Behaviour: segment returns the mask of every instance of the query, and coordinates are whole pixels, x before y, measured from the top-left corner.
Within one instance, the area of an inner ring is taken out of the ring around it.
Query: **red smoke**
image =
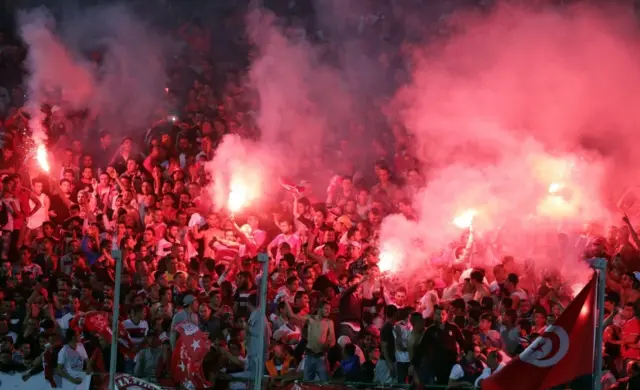
[[[414,202],[420,217],[416,223],[394,215],[384,222],[381,240],[403,247],[405,265],[411,268],[420,264],[461,233],[449,222],[460,212],[470,208],[479,210],[474,224],[480,236],[492,237],[499,228],[511,225],[505,247],[519,257],[532,257],[542,266],[559,266],[547,257],[530,255],[532,236],[553,236],[558,232],[572,232],[588,219],[618,223],[612,200],[634,179],[628,168],[635,164],[636,132],[640,124],[640,92],[637,87],[640,81],[638,27],[632,13],[619,9],[572,8],[527,10],[502,6],[487,14],[456,14],[450,27],[453,36],[424,47],[413,47],[411,82],[397,94],[393,106],[413,138],[414,152],[430,169],[425,173],[431,181]],[[569,189],[562,196],[548,193],[549,185],[562,181]],[[422,238],[427,244],[427,250],[417,250],[411,242]],[[568,258],[563,266],[572,266]]]

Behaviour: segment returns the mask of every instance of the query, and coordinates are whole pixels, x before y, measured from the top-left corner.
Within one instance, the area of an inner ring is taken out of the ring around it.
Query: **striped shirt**
[[[131,340],[135,345],[139,345],[143,343],[149,329],[147,321],[141,320],[137,325],[130,319],[128,319],[123,322],[124,327],[128,334]]]

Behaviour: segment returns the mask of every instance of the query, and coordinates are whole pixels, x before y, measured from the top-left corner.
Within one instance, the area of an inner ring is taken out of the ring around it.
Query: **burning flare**
[[[248,192],[247,187],[241,184],[236,182],[231,184],[228,199],[227,206],[230,212],[235,213],[242,209],[245,205],[248,199]]]
[[[472,227],[473,220],[477,212],[475,209],[468,209],[454,218],[453,220],[453,224],[458,227],[463,229]]]
[[[556,182],[549,184],[548,190],[549,194],[555,194],[559,192],[562,188],[564,186],[560,183],[554,183]]]
[[[41,144],[37,146],[36,155],[36,159],[38,163],[43,171],[48,172],[50,171],[50,166],[48,160],[48,153],[45,146]]]
[[[389,242],[384,242],[381,246],[380,252],[378,258],[378,267],[381,272],[393,272],[397,270],[401,260],[402,260],[402,254],[398,248],[398,246],[393,244]]]

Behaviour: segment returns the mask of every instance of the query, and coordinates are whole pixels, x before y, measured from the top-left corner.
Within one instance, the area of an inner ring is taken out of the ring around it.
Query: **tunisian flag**
[[[596,295],[596,283],[597,277],[595,273],[590,281],[570,304],[554,324],[546,328],[545,332],[539,337],[524,351],[516,358],[510,361],[504,368],[488,378],[482,381],[482,390],[533,390],[546,389],[569,382],[580,376],[592,373],[594,360],[595,299]]]
[[[173,379],[187,389],[203,389],[212,386],[206,379],[203,372],[202,362],[210,349],[211,343],[206,334],[199,330],[197,326],[189,322],[184,322],[176,326],[176,330],[179,335],[172,357],[171,363]]]

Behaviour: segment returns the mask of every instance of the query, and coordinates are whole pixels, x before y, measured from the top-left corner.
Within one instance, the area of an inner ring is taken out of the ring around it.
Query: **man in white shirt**
[[[410,325],[408,322],[408,318],[411,312],[409,308],[403,308],[399,310],[399,321],[394,325],[393,332],[395,344],[396,381],[401,384],[406,384],[409,378],[409,371],[410,361],[408,347],[409,336],[411,332]]]
[[[281,287],[277,292],[276,296],[273,303],[278,303],[281,299],[285,299],[291,304],[293,304],[295,294],[299,289],[299,279],[294,276],[290,276],[286,282],[286,286]]]
[[[171,220],[167,225],[167,229],[163,238],[158,241],[156,255],[162,257],[167,255],[171,253],[172,247],[176,244],[180,244],[179,237],[179,229],[177,223]]]
[[[70,311],[57,320],[58,323],[63,332],[66,332],[72,319],[79,315],[82,315],[83,313],[79,311],[80,305],[79,299],[76,297],[72,297],[69,307]]]
[[[276,256],[276,260],[280,260],[283,254],[281,253],[280,248],[281,244],[286,243],[290,246],[292,254],[297,257],[300,252],[302,244],[300,239],[292,230],[292,225],[290,221],[286,220],[283,220],[278,223],[282,233],[277,236],[268,244],[267,249],[267,253],[271,254],[274,248],[277,250]]]
[[[79,337],[77,333],[74,329],[67,329],[65,336],[66,343],[58,354],[57,361],[57,374],[62,377],[61,387],[64,389],[75,389],[78,385],[82,384],[85,379],[90,378],[84,371],[88,356],[83,344],[79,342]]]

